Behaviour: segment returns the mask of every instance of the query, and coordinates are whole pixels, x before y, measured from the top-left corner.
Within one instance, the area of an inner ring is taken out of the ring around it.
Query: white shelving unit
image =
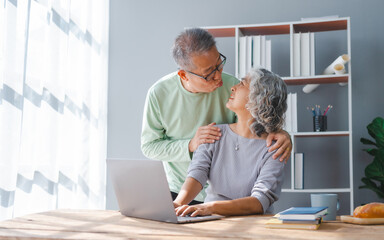
[[[202,27],[212,34],[215,38],[228,37],[235,37],[235,71],[237,78],[239,74],[239,38],[243,36],[264,35],[289,35],[290,59],[290,75],[282,77],[287,85],[325,84],[338,83],[348,83],[348,131],[310,132],[291,132],[292,140],[294,149],[293,149],[290,162],[291,166],[291,184],[290,188],[283,189],[282,192],[297,193],[349,193],[350,205],[350,212],[352,215],[354,208],[353,168],[352,121],[352,115],[351,60],[347,64],[347,68],[349,73],[341,75],[318,75],[303,77],[293,77],[293,34],[300,32],[326,32],[331,31],[346,30],[347,38],[347,53],[351,58],[350,17],[348,17],[334,19],[314,21],[308,21],[286,22],[262,24],[237,25],[225,26],[220,26]],[[345,188],[298,189],[294,189],[294,154],[297,148],[296,143],[297,138],[314,137],[338,137],[343,136],[348,137],[349,158],[348,162],[349,176],[349,187]],[[329,59],[330,64],[334,59]]]

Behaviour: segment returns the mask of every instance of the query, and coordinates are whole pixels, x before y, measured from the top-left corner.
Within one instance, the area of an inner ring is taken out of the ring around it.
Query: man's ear
[[[182,80],[187,81],[188,81],[186,74],[187,73],[183,70],[178,70],[178,73],[177,73]]]

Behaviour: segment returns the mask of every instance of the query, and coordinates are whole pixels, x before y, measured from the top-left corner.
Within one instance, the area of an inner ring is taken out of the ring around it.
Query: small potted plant
[[[375,146],[372,148],[362,149],[374,157],[373,161],[365,168],[365,177],[362,178],[362,181],[365,185],[358,187],[361,188],[366,188],[371,190],[375,192],[379,198],[384,199],[384,119],[380,117],[377,117],[367,126],[368,132],[371,137],[376,141],[374,142],[368,139],[362,138],[359,140],[364,144],[371,145]]]

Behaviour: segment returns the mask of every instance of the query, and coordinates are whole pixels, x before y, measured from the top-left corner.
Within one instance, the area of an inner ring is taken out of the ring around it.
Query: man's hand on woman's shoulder
[[[206,143],[213,143],[218,140],[219,140],[221,136],[221,132],[220,128],[213,126],[217,124],[215,123],[211,123],[211,124],[204,126],[199,127],[195,135],[191,140],[189,143],[189,152],[193,152],[197,149],[199,145]]]
[[[279,161],[285,161],[286,164],[291,154],[292,146],[292,144],[290,136],[286,131],[282,130],[281,131],[274,133],[269,133],[266,142],[267,140],[267,147],[270,147],[268,151],[271,152],[277,149],[276,153],[273,156],[274,160],[280,157]],[[276,141],[275,144],[271,145],[274,140]]]

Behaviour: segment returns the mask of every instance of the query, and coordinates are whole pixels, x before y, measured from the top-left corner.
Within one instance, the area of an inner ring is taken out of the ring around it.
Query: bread
[[[362,206],[357,207],[354,211],[353,216],[359,218],[384,218],[384,203],[373,202]]]

